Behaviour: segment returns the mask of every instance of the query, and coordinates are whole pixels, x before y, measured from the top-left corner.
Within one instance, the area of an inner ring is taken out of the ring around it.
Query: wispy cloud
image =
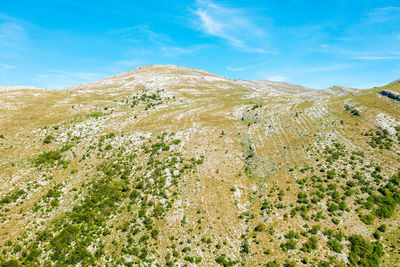
[[[0,13],[0,50],[7,53],[1,53],[0,56],[3,55],[7,57],[8,51],[15,51],[26,50],[26,47],[29,40],[27,30],[25,29],[24,22],[12,17]]]
[[[267,42],[267,33],[253,22],[249,15],[241,9],[222,6],[210,1],[201,0],[197,0],[197,8],[191,12],[196,16],[195,27],[206,34],[218,37],[224,39],[231,45],[244,51],[249,52],[266,53],[271,51],[266,50]]]
[[[195,52],[206,47],[209,47],[206,45],[194,45],[189,47],[169,46],[160,46],[161,51],[162,51],[164,56],[174,57],[179,56],[185,54],[190,54]]]
[[[188,54],[193,53],[210,45],[200,44],[185,46],[181,46],[176,43],[168,34],[157,32],[153,30],[147,25],[139,25],[115,30],[113,30],[110,34],[118,35],[123,41],[134,44],[134,45],[130,51],[130,53],[136,56],[147,56],[156,55],[160,57],[177,57],[184,54]],[[139,60],[137,59],[132,59],[128,61]]]
[[[384,23],[392,21],[400,20],[400,7],[394,6],[387,6],[389,7],[376,8],[367,13],[369,23]]]
[[[0,23],[0,45],[4,46],[13,47],[14,47],[16,43],[25,40],[27,37],[25,29],[20,25],[16,23],[10,22]]]
[[[15,68],[13,67],[15,66],[7,64],[1,63],[0,64],[0,69],[7,70]]]
[[[135,25],[137,26],[125,27],[127,28],[118,29],[111,31],[112,34],[117,35],[124,41],[136,43],[140,43],[144,41],[152,43],[152,44],[161,45],[172,42],[171,38],[167,34],[155,32],[147,25]]]
[[[351,24],[340,26],[341,30],[336,36],[330,38],[331,42],[321,45],[319,51],[329,54],[335,55],[335,57],[343,57],[343,59],[358,60],[368,60],[372,61],[385,60],[394,60],[398,58],[393,51],[397,51],[400,38],[399,30],[400,20],[400,6],[385,6],[387,7],[372,8],[361,13],[360,17]]]
[[[355,57],[350,57],[350,59],[367,60],[395,60],[400,59],[400,56],[357,56]]]

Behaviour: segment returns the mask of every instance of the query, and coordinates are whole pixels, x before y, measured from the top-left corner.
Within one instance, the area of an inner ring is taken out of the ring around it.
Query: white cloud
[[[2,63],[0,63],[0,69],[7,70],[16,68],[12,65]]]
[[[210,47],[210,45],[202,44],[196,44],[198,45],[193,45],[185,47],[184,47],[169,45],[160,46],[160,49],[161,51],[163,53],[158,55],[160,56],[175,57],[186,54],[192,54],[202,49],[204,49]]]
[[[136,25],[138,26],[133,26],[115,30],[111,31],[112,34],[117,35],[123,40],[130,42],[139,43],[143,42],[150,43],[158,45],[163,45],[166,43],[171,43],[172,41],[168,34],[160,33],[154,31],[147,25]]]
[[[5,65],[14,66],[21,64],[26,65],[27,58],[29,57],[29,53],[31,50],[31,44],[30,39],[28,34],[28,30],[31,25],[22,20],[0,13],[0,62]],[[5,68],[3,65],[3,71]]]
[[[5,21],[3,22],[2,23],[0,19],[0,48],[4,50],[4,49],[19,50],[23,50],[28,40],[28,36],[26,31],[24,27],[18,23],[10,21]]]
[[[368,13],[369,23],[384,23],[386,22],[400,20],[400,7],[393,6],[389,6],[387,7],[379,8],[375,8]]]
[[[200,44],[184,47],[177,45],[175,41],[167,34],[154,31],[147,25],[137,25],[139,26],[134,26],[115,30],[110,33],[117,35],[124,41],[134,43],[134,48],[130,49],[130,53],[140,57],[145,55],[147,56],[156,55],[159,57],[175,57],[179,56],[183,54],[193,53],[201,49],[210,46]],[[132,60],[138,60],[137,58]]]
[[[268,53],[271,52],[266,49],[267,43],[267,35],[265,31],[258,26],[252,20],[248,14],[240,9],[225,7],[216,4],[210,1],[197,0],[197,9],[193,10],[193,12],[196,16],[197,19],[194,26],[206,34],[218,37],[226,40],[229,44],[246,52]]]
[[[26,38],[26,34],[25,31],[22,26],[16,23],[10,22],[5,22],[0,24],[0,35],[1,39],[0,40],[3,42],[11,42],[16,40],[18,41]]]
[[[400,59],[400,57],[398,56],[358,56],[354,57],[350,57],[350,59],[367,60],[393,60]]]

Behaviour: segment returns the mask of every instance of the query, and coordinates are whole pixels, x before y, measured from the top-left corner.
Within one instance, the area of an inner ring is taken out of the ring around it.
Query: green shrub
[[[49,135],[47,135],[43,141],[43,144],[48,144],[52,143],[55,139],[53,136]]]
[[[270,261],[266,263],[265,267],[279,267],[280,266],[278,262],[275,260],[271,261]]]
[[[288,239],[292,239],[294,238],[298,239],[300,238],[299,234],[295,232],[292,230],[290,231],[286,234],[285,233],[285,237]]]
[[[4,204],[7,204],[12,203],[16,201],[20,198],[24,198],[27,194],[23,189],[15,189],[7,194],[2,198],[0,200],[0,206]]]
[[[104,114],[101,112],[93,112],[95,113],[91,113],[85,116],[89,117],[87,118],[96,118],[96,119],[102,116]]]
[[[349,237],[350,245],[350,250],[349,259],[350,263],[354,265],[365,266],[379,266],[379,258],[383,255],[383,251],[382,244],[379,243],[379,241],[372,243],[369,242],[359,235],[353,235]]]
[[[301,192],[298,194],[298,198],[297,202],[303,204],[308,204],[309,202],[307,198],[307,194],[303,192]]]
[[[265,224],[261,223],[259,223],[255,228],[254,230],[257,232],[262,232],[266,231],[266,227]]]
[[[298,242],[293,239],[289,239],[286,243],[282,243],[280,246],[282,250],[286,252],[286,251],[296,249],[297,243]]]
[[[304,252],[311,253],[312,251],[313,250],[318,248],[318,241],[317,237],[313,236],[311,236],[306,243],[303,243],[301,250]]]
[[[338,225],[340,222],[340,220],[336,218],[332,218],[331,222],[332,221],[335,225]]]
[[[330,212],[334,212],[338,210],[339,209],[338,205],[337,205],[333,203],[329,205],[328,206],[328,211]]]
[[[374,216],[368,214],[366,215],[362,215],[360,214],[359,216],[362,222],[363,221],[365,224],[370,225],[373,223],[374,217]]]
[[[159,234],[159,230],[158,229],[154,229],[151,231],[151,235],[153,239],[157,239]]]
[[[320,229],[321,227],[318,225],[313,225],[310,231],[313,235],[316,235]]]
[[[70,146],[64,146],[63,148],[52,151],[44,152],[33,159],[33,165],[37,167],[41,165],[52,165],[56,162],[57,162],[64,167],[64,166],[68,164],[69,163],[63,160],[62,159],[62,153],[70,149]]]
[[[328,241],[327,244],[330,249],[337,253],[341,253],[342,249],[343,249],[343,245],[340,243],[335,239],[332,239]]]
[[[228,258],[229,259],[227,259],[225,254],[223,254],[221,255],[214,260],[218,263],[218,264],[223,266],[226,267],[233,266],[238,263],[236,262],[238,261],[234,261]]]
[[[266,200],[264,200],[264,202],[262,204],[261,210],[266,210],[271,209],[271,204]]]
[[[250,247],[247,242],[246,240],[242,246],[241,252],[247,254],[251,253],[250,252]]]
[[[328,170],[327,173],[327,178],[330,179],[334,179],[336,175],[336,174],[335,170]]]
[[[18,260],[16,259],[12,259],[10,260],[5,262],[0,265],[3,267],[3,266],[6,267],[17,267],[21,266]]]
[[[286,260],[284,266],[287,267],[295,267],[296,266],[296,262],[292,261]]]
[[[383,233],[386,232],[387,228],[388,227],[384,224],[383,224],[379,226],[378,229],[379,231]]]

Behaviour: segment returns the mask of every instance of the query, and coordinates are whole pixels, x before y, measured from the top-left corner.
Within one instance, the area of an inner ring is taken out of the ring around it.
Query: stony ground
[[[397,94],[400,90],[400,82],[364,91],[339,87],[317,91],[294,85],[264,81],[230,80],[204,71],[174,66],[147,66],[93,83],[56,91],[18,87],[0,88],[0,262],[5,265],[71,265],[212,266],[216,265],[231,266],[291,266],[300,265],[337,266],[394,266],[400,263],[399,239],[400,167],[400,101],[378,93],[383,89]]]

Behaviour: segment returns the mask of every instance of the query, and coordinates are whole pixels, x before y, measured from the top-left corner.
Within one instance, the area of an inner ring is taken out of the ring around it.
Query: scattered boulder
[[[262,116],[258,115],[260,114],[255,114],[247,113],[247,112],[242,115],[242,119],[246,120],[250,120],[260,122],[264,121],[263,120]]]
[[[357,117],[361,116],[361,114],[360,110],[353,106],[346,103],[347,104],[344,104],[345,109],[348,111],[350,111],[350,113],[354,116],[359,116]]]
[[[355,108],[355,107],[346,103],[345,102],[344,106],[346,110],[352,109]]]

